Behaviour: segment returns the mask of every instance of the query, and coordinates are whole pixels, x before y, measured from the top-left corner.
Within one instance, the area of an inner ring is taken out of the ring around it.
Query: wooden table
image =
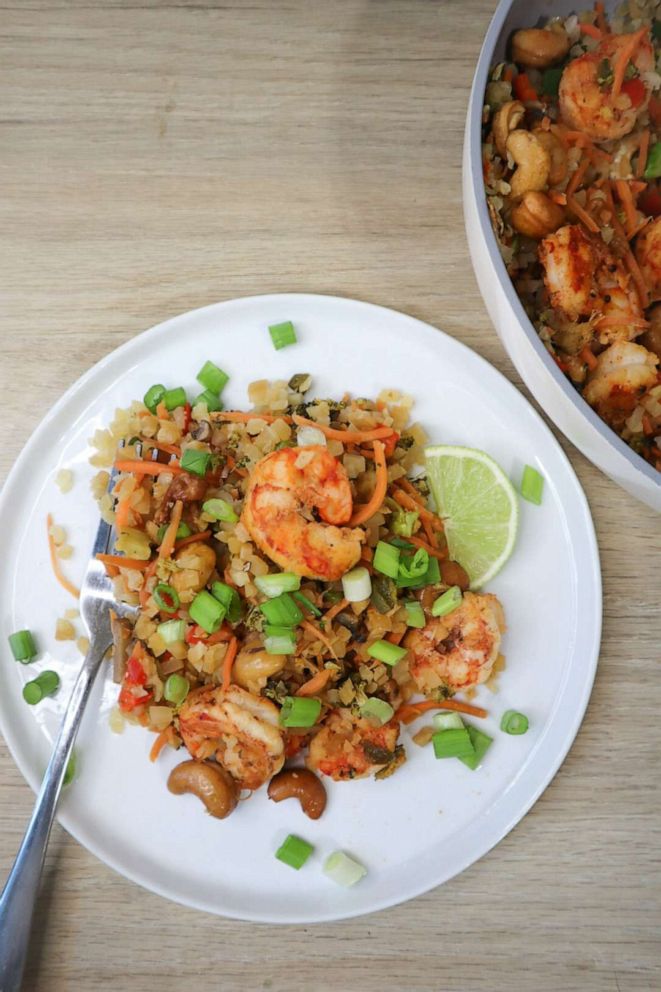
[[[87,367],[136,333],[174,314],[218,300],[261,292],[306,291],[352,296],[394,307],[436,324],[478,351],[520,385],[487,317],[473,277],[463,230],[460,172],[464,117],[474,63],[494,5],[490,0],[301,0],[222,3],[218,0],[0,0],[2,305],[0,309],[5,440],[0,455],[2,476],[52,403]],[[650,992],[661,988],[659,830],[659,763],[661,684],[659,661],[659,518],[617,488],[563,441],[591,503],[603,558],[605,615],[600,669],[585,723],[562,770],[529,815],[493,852],[446,886],[403,906],[357,921],[312,927],[273,928],[228,921],[178,907],[116,876],[56,827],[50,847],[25,987],[38,992],[226,990],[431,990],[479,992]],[[34,799],[4,747],[0,744],[0,874],[8,870]]]

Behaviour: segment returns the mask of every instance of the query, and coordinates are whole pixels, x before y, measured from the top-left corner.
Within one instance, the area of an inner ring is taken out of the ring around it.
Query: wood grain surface
[[[219,0],[0,0],[0,325],[4,442],[0,451],[2,478],[36,425],[63,391],[94,362],[141,330],[182,311],[219,300],[262,292],[307,291],[351,296],[390,306],[436,324],[478,351],[521,387],[488,319],[472,273],[463,229],[460,170],[464,118],[472,73],[494,3],[489,0],[249,0],[223,3]],[[406,905],[355,921],[310,927],[268,927],[229,921],[178,907],[123,880],[55,827],[35,925],[25,989],[41,992],[224,990],[478,992],[650,992],[661,989],[660,726],[659,518],[616,487],[562,441],[591,502],[602,554],[605,610],[603,645],[595,689],[582,730],[558,776],[530,813],[495,850],[454,881]],[[0,743],[0,874],[8,871],[32,806],[33,796]]]

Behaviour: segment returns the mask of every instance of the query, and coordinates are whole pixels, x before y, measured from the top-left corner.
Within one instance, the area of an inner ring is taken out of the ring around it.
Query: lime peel
[[[510,480],[497,463],[487,454],[479,450],[460,446],[433,445],[425,447],[425,454],[428,480],[438,512],[444,519],[445,531],[451,556],[463,566],[470,577],[470,589],[478,589],[498,573],[512,553],[517,536],[519,513],[517,495]]]

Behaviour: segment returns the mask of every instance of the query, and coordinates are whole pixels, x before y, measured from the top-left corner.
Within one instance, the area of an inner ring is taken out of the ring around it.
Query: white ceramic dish
[[[600,469],[630,493],[656,510],[661,512],[661,474],[636,453],[601,420],[558,368],[541,342],[516,293],[501,257],[488,215],[482,171],[481,142],[481,119],[485,88],[490,66],[504,58],[508,38],[516,28],[535,25],[539,18],[567,14],[591,5],[570,0],[501,0],[487,32],[475,73],[466,122],[463,163],[463,191],[465,222],[470,252],[478,284],[493,324],[520,375],[546,413],[572,442]]]
[[[73,603],[54,581],[48,563],[44,519],[48,510],[67,528],[77,553],[64,567],[72,578],[80,579],[98,518],[89,492],[88,437],[111,419],[115,407],[128,404],[155,381],[194,388],[194,375],[206,358],[214,359],[231,373],[225,401],[245,409],[247,384],[256,377],[285,378],[299,371],[313,372],[316,395],[375,395],[384,386],[398,387],[417,396],[416,413],[434,440],[474,445],[489,451],[516,480],[524,463],[534,464],[547,478],[543,506],[522,505],[520,540],[511,560],[491,586],[505,604],[509,627],[504,643],[507,664],[497,696],[482,688],[477,697],[491,712],[484,728],[496,738],[484,766],[474,774],[456,761],[435,761],[431,750],[409,745],[410,762],[390,780],[331,784],[328,810],[319,822],[308,821],[294,803],[269,803],[262,789],[223,823],[206,816],[196,798],[169,795],[165,785],[169,769],[183,757],[168,751],[153,765],[146,759],[153,736],[133,726],[117,737],[108,728],[108,715],[118,693],[107,672],[98,678],[79,737],[80,776],[61,801],[59,820],[73,836],[117,871],[162,895],[211,912],[252,920],[307,923],[362,914],[403,901],[445,881],[478,859],[512,828],[551,780],[578,731],[593,681],[600,638],[601,602],[598,554],[589,509],[567,459],[538,415],[504,378],[475,354],[440,332],[407,316],[366,304],[324,296],[259,296],[221,304],[175,318],[130,341],[89,371],[50,412],[14,466],[1,498],[0,645],[10,631],[30,626],[43,649],[39,660],[29,667],[15,663],[4,646],[0,658],[0,726],[19,767],[35,789],[80,660],[73,644],[53,641],[54,619]],[[351,891],[338,888],[321,873],[322,857],[339,847],[364,860],[370,874]],[[32,709],[21,700],[21,685],[43,667],[57,668],[63,678],[60,694]],[[316,853],[300,873],[280,864],[272,853],[290,831],[313,842]],[[532,729],[524,737],[508,737],[497,730],[500,714],[510,706],[529,713]],[[300,343],[277,353],[271,346],[266,325],[292,318]],[[66,497],[59,494],[53,476],[61,466],[73,467],[77,485]]]

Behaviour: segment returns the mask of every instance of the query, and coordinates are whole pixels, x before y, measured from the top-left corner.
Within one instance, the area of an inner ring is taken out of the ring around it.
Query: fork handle
[[[97,637],[90,647],[72,692],[53,751],[40,788],[33,813],[17,856],[0,898],[0,992],[20,992],[30,936],[31,924],[37,897],[46,849],[65,772],[86,703],[102,659],[110,644],[110,639]]]

